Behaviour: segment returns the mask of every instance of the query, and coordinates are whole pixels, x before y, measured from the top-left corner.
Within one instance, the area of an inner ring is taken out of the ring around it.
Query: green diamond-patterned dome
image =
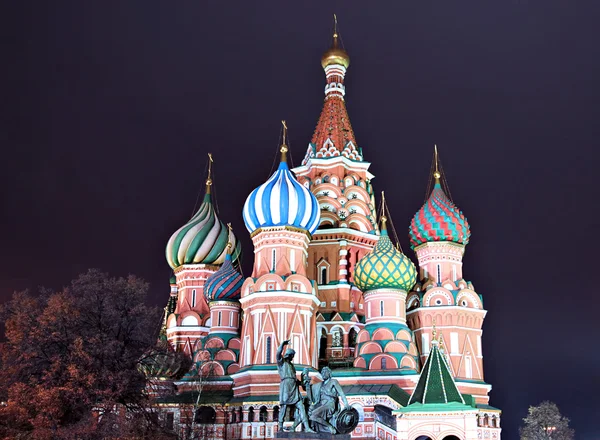
[[[355,267],[354,276],[354,284],[362,290],[366,291],[383,288],[398,289],[403,290],[407,292],[411,290],[416,281],[416,270],[414,265],[411,260],[394,247],[384,227],[383,226],[378,243],[372,251],[359,260]]]

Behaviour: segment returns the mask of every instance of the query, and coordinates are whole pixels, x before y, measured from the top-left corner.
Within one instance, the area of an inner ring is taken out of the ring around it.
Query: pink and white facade
[[[176,429],[210,430],[212,438],[272,438],[276,435],[279,382],[275,354],[280,342],[289,339],[296,354],[294,361],[299,373],[305,367],[317,382],[321,366],[328,365],[362,418],[352,438],[399,440],[500,438],[500,411],[488,404],[491,386],[484,381],[482,342],[482,327],[486,313],[481,296],[463,276],[463,257],[470,235],[469,224],[443,188],[443,176],[435,169],[433,190],[410,224],[410,241],[416,255],[416,266],[387,235],[385,203],[379,219],[372,182],[374,178],[355,139],[345,103],[346,93],[344,82],[350,59],[334,35],[333,45],[321,58],[326,77],[324,107],[302,164],[292,171],[287,167],[285,129],[279,167],[269,179],[251,192],[243,208],[243,217],[254,247],[253,273],[244,280],[237,269],[241,246],[232,231],[218,218],[211,201],[209,176],[206,197],[198,212],[172,236],[167,246],[167,260],[175,272],[164,326],[167,340],[177,349],[188,353],[194,364],[189,372],[174,383],[178,397],[160,404]],[[434,388],[439,381],[446,386],[438,393]]]

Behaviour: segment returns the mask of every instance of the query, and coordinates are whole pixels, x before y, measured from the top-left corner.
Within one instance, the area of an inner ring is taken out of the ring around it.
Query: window
[[[387,368],[387,357],[386,359],[385,357],[381,359],[381,368],[382,370],[386,370]]]
[[[267,422],[267,416],[268,414],[266,406],[261,406],[260,410],[259,411],[259,422]]]
[[[350,302],[350,308],[353,309],[354,307],[354,302]]]
[[[251,406],[248,410],[248,420],[249,422],[253,422],[254,420],[254,408],[252,407]]]
[[[216,418],[216,414],[215,410],[211,407],[207,406],[202,406],[196,411],[195,420],[196,423],[207,424],[213,424]]]
[[[320,284],[327,284],[327,267],[323,266],[320,269]]]
[[[196,305],[196,289],[193,289],[192,292],[192,307],[195,307]]]
[[[420,336],[422,336],[422,348],[423,354],[425,354],[429,353],[430,350],[429,345],[429,334],[425,333],[424,333]]]
[[[267,336],[266,341],[266,350],[265,357],[266,361],[265,362],[266,364],[270,364],[271,362],[271,344],[272,344],[271,340],[271,336]]]
[[[221,326],[222,318],[222,313],[220,310],[218,313],[218,321],[217,326]]]
[[[384,301],[380,301],[380,316],[384,317]]]
[[[174,413],[170,412],[168,412],[167,414],[166,412],[165,423],[165,429],[171,431],[174,429]]]
[[[273,272],[275,271],[276,263],[276,249],[273,249],[272,252],[272,260],[271,271]]]
[[[320,305],[322,307],[326,307],[326,302],[322,301]]]
[[[332,301],[331,303],[331,307],[335,307],[337,306],[337,302],[336,301]]]
[[[438,285],[441,284],[441,267],[438,263],[437,268],[437,279]]]
[[[453,281],[456,281],[457,279],[457,274],[456,265],[453,265],[452,268],[453,277]]]
[[[458,333],[456,332],[452,332],[450,333],[451,341],[451,353],[454,354],[459,354],[459,344]]]
[[[472,377],[472,370],[471,357],[469,356],[465,356],[465,374],[467,379],[471,379]]]

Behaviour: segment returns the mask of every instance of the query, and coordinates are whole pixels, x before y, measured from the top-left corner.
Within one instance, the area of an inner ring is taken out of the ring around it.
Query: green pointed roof
[[[438,341],[434,340],[432,343],[431,351],[421,372],[418,383],[409,400],[408,405],[417,403],[424,404],[442,404],[453,403],[466,404],[456,385],[448,366],[445,357],[440,351],[438,345]]]

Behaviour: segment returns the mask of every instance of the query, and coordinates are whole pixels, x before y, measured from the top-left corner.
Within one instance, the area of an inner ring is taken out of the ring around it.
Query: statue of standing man
[[[278,370],[281,379],[280,390],[280,408],[278,424],[279,431],[283,430],[283,422],[285,417],[286,411],[289,406],[294,407],[299,418],[295,417],[292,431],[294,431],[299,423],[302,423],[305,432],[316,432],[309,427],[304,401],[299,388],[301,383],[297,378],[296,371],[292,361],[295,355],[295,351],[291,348],[287,348],[284,355],[283,352],[284,348],[289,344],[290,340],[286,340],[281,343],[276,353]]]

